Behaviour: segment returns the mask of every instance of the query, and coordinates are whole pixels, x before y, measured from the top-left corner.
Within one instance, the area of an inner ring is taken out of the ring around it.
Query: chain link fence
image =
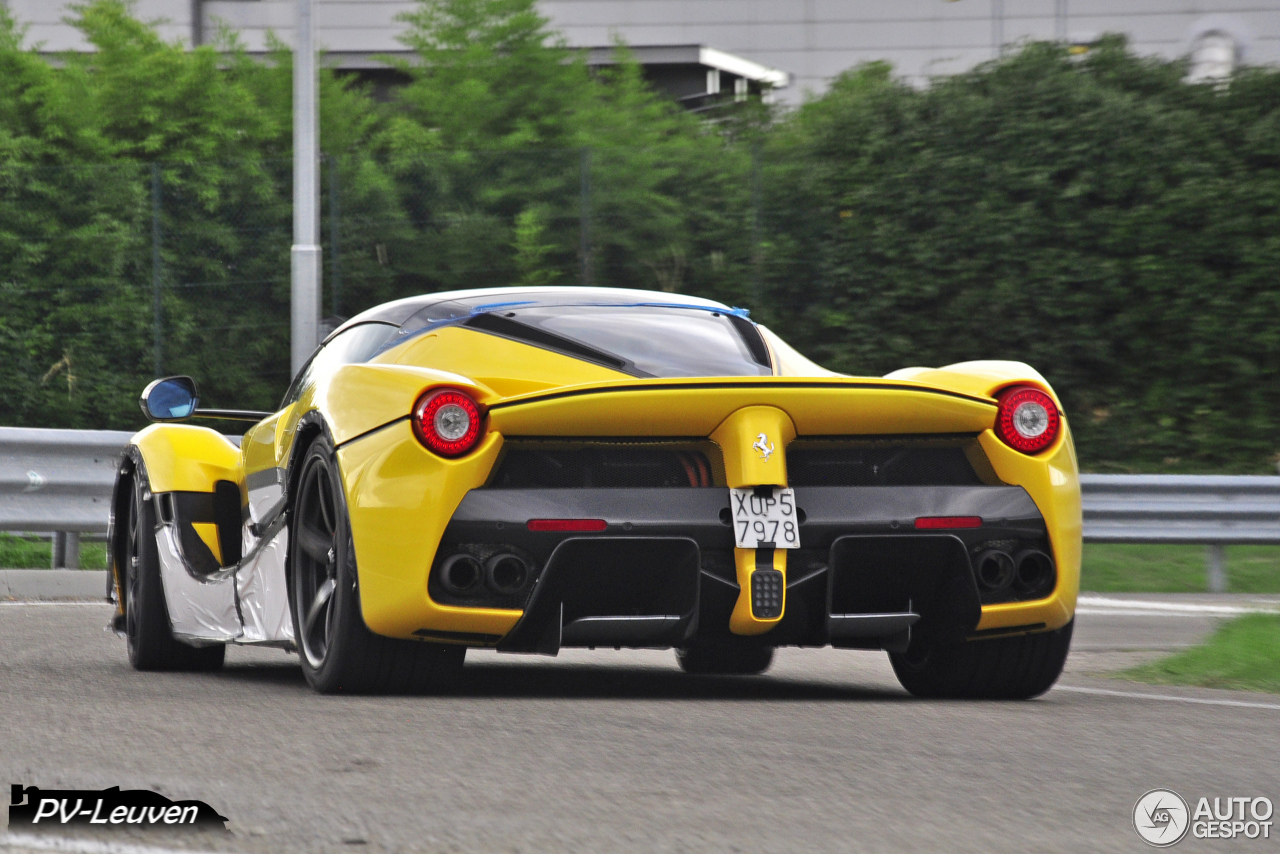
[[[0,163],[0,355],[7,365],[0,382],[0,424],[127,430],[141,423],[135,397],[150,377],[182,372],[197,377],[208,405],[272,409],[288,383],[292,167],[287,160],[212,163],[123,163],[46,166]],[[769,280],[793,276],[806,262],[796,218],[803,205],[789,176],[791,157],[743,146],[716,148],[718,160],[640,149],[550,149],[507,151],[442,151],[385,161],[355,155],[325,156],[322,169],[323,312],[343,318],[390,299],[439,290],[512,285],[598,285],[697,293],[755,309],[765,304]],[[829,214],[804,209],[819,230]],[[778,216],[789,220],[786,230],[770,227]]]

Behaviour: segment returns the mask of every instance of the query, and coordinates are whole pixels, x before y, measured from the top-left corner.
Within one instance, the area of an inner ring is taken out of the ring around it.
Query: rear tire
[[[463,646],[435,644],[389,638],[372,633],[363,622],[354,549],[346,501],[332,443],[326,436],[317,437],[302,456],[289,533],[289,565],[294,628],[304,674],[309,684],[319,693],[422,693],[446,687],[460,672],[467,649]]]
[[[985,640],[944,642],[921,636],[916,638],[904,653],[890,653],[890,661],[902,686],[913,695],[924,698],[983,699],[1030,699],[1046,692],[1061,675],[1069,650],[1073,629],[1073,621],[1054,631]]]
[[[698,641],[676,650],[677,663],[685,673],[700,675],[756,675],[764,673],[771,665],[774,654],[773,647],[755,644],[720,641]]]
[[[141,471],[133,474],[124,528],[125,628],[130,664],[139,671],[211,671],[222,667],[225,655],[225,644],[195,647],[173,638],[162,582],[156,537],[155,509],[150,489]]]

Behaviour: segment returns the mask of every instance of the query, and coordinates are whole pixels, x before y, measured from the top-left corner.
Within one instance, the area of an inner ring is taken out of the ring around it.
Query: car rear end
[[[472,449],[451,460],[423,438],[427,423],[396,426],[353,446],[350,491],[366,621],[381,634],[551,654],[566,646],[677,647],[718,639],[780,645],[905,649],[914,633],[973,638],[1055,630],[1071,621],[1078,586],[1080,514],[1077,468],[1068,428],[1055,399],[1036,379],[991,383],[981,391],[900,379],[752,377],[642,378],[584,384],[479,403],[473,417],[484,426]]]

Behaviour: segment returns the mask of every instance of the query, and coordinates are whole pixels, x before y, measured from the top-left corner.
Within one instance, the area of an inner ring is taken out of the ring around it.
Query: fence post
[[[592,282],[591,257],[591,239],[590,228],[591,206],[590,166],[591,156],[590,147],[582,147],[580,154],[580,231],[581,277],[583,286],[590,286]]]
[[[163,376],[162,300],[161,295],[162,269],[161,246],[161,212],[162,196],[161,173],[159,163],[152,162],[151,167],[152,241],[152,266],[154,377]]]
[[[1208,591],[1214,593],[1221,593],[1226,592],[1228,585],[1227,572],[1225,562],[1225,552],[1223,544],[1211,544],[1206,547],[1207,555],[1207,582]]]
[[[64,564],[66,568],[73,569],[81,569],[80,554],[80,534],[77,532],[65,532]]]
[[[340,195],[338,161],[336,157],[326,155],[329,177],[330,260],[332,301],[331,313],[336,316],[341,316],[341,294],[340,243]]]
[[[58,569],[66,567],[66,557],[67,535],[65,532],[55,532],[52,537],[51,560],[51,569]]]

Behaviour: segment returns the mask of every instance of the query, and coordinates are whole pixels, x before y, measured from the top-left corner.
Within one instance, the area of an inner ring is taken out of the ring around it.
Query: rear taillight
[[[997,436],[1009,446],[1023,453],[1032,454],[1045,450],[1055,442],[1061,429],[1061,416],[1056,404],[1048,394],[1036,388],[1023,386],[1007,389],[1000,394],[995,429]]]
[[[602,519],[534,519],[527,522],[528,530],[534,532],[599,532],[607,529],[607,522]]]
[[[953,516],[949,517],[919,517],[915,519],[914,527],[921,530],[942,529],[976,528],[982,527],[983,521],[980,516]]]
[[[441,389],[427,392],[415,404],[410,418],[415,434],[421,443],[436,454],[446,457],[457,457],[468,453],[477,443],[481,435],[481,413],[475,401],[464,392],[454,389]]]

